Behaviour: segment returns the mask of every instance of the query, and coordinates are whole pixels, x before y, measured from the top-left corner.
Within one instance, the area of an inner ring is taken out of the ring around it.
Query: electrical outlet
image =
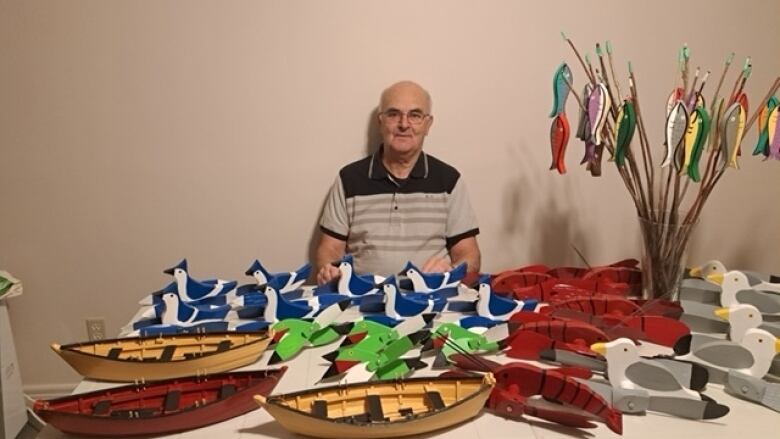
[[[86,326],[88,339],[91,341],[102,340],[106,338],[106,334],[105,321],[103,318],[93,318],[89,319],[86,319]]]

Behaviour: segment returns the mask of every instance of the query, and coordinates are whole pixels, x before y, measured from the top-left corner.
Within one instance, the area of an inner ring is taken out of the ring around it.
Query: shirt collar
[[[381,180],[390,177],[381,160],[384,146],[380,145],[379,149],[373,154],[369,168],[369,178],[376,180]],[[427,178],[428,174],[428,161],[427,154],[422,150],[416,162],[409,175],[412,178]]]

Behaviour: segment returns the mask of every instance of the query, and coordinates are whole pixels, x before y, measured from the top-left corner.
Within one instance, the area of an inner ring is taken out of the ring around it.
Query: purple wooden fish
[[[585,163],[589,163],[595,159],[595,146],[590,139],[590,125],[587,116],[581,126],[583,126],[584,138],[582,138],[585,144],[585,153],[580,163],[580,165]]]
[[[593,140],[596,145],[602,144],[602,131],[607,118],[607,114],[611,105],[608,97],[608,93],[606,87],[603,83],[599,83],[594,89],[589,98],[588,105],[588,115],[591,126],[591,133]]]
[[[586,83],[582,91],[581,98],[582,102],[579,111],[579,116],[576,137],[584,141],[590,137],[590,125],[587,110],[590,95],[593,89],[592,83]]]

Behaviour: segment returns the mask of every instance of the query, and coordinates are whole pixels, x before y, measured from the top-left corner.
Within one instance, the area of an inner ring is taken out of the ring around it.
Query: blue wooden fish
[[[553,79],[553,107],[548,117],[554,117],[557,115],[565,112],[565,106],[570,90],[569,84],[572,84],[572,73],[569,67],[566,63],[562,63],[555,72]]]

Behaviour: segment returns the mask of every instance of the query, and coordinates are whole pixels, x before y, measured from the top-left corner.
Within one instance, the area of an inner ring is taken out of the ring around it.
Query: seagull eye
[[[626,348],[623,349],[625,353],[626,352],[629,350]]]
[[[763,343],[763,339],[761,338],[759,338],[758,341],[759,343]]]
[[[753,318],[753,314],[751,314],[753,313],[749,314],[748,318],[749,316],[749,318]]]

